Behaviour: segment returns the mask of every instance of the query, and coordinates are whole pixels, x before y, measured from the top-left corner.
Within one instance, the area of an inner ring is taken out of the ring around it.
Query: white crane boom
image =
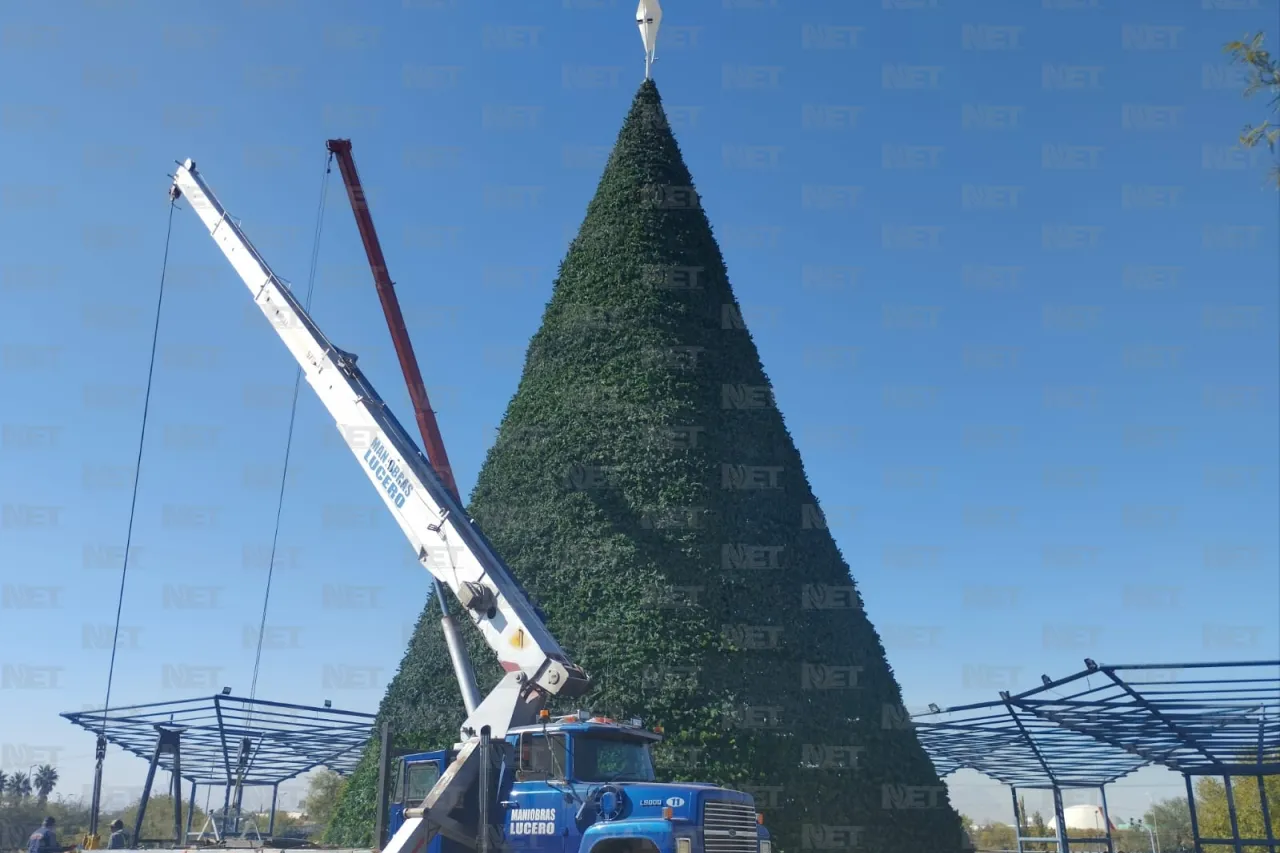
[[[424,567],[455,594],[498,658],[507,675],[466,719],[461,729],[464,741],[473,738],[486,726],[495,740],[503,739],[510,728],[533,723],[549,696],[578,697],[587,691],[590,682],[583,670],[568,659],[499,555],[443,485],[430,464],[355,363],[357,357],[334,346],[217,200],[190,158],[175,173],[170,194],[185,196],[299,365],[312,388],[333,417],[343,437],[416,552]]]

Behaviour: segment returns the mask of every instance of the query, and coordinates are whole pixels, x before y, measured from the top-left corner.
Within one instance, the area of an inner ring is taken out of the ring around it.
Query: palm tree
[[[11,803],[16,804],[21,802],[30,796],[32,789],[30,778],[25,772],[15,771],[10,777],[7,783],[7,789],[10,795]]]
[[[39,804],[43,806],[47,801],[49,795],[55,787],[59,777],[57,769],[47,763],[37,767],[34,779],[34,785]]]

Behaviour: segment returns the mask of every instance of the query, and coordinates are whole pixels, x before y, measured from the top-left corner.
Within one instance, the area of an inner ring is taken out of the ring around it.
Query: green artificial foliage
[[[932,765],[902,716],[900,691],[848,569],[825,524],[728,281],[725,265],[652,81],[639,89],[579,232],[562,263],[540,328],[530,342],[522,378],[478,478],[469,511],[539,605],[562,646],[593,678],[595,687],[582,704],[593,710],[664,727],[668,738],[654,755],[665,780],[702,780],[753,792],[782,852],[850,847],[871,853],[953,853],[961,848],[962,828]],[[428,606],[379,713],[435,749],[453,744],[464,713],[433,603]],[[356,772],[330,833],[331,841],[353,839],[373,823],[372,764]],[[499,673],[473,626],[464,625],[483,691],[495,684]]]

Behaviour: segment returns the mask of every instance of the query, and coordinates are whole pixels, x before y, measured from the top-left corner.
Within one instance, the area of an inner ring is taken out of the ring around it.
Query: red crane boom
[[[335,139],[327,141],[327,147],[337,160],[371,268],[376,288],[408,389],[424,444],[424,450],[433,467],[455,499],[461,501],[434,412],[431,406],[386,263],[351,152],[351,140]]]
[[[380,244],[351,152],[351,140],[334,139],[327,141],[327,149],[337,160],[371,269],[377,291],[408,389],[428,460],[445,486],[458,503],[462,503],[436,419],[421,374]],[[448,609],[446,590],[437,579],[434,587],[442,612],[441,624],[466,710],[470,715],[482,701],[466,648]]]

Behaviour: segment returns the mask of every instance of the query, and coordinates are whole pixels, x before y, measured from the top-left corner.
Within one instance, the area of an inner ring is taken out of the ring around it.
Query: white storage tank
[[[1107,824],[1101,806],[1096,805],[1082,804],[1064,808],[1064,817],[1067,829],[1084,831],[1091,830],[1102,832],[1106,832]],[[1049,819],[1048,828],[1056,832],[1057,827],[1056,817]],[[1111,823],[1110,828],[1112,832],[1116,831],[1115,824]]]

